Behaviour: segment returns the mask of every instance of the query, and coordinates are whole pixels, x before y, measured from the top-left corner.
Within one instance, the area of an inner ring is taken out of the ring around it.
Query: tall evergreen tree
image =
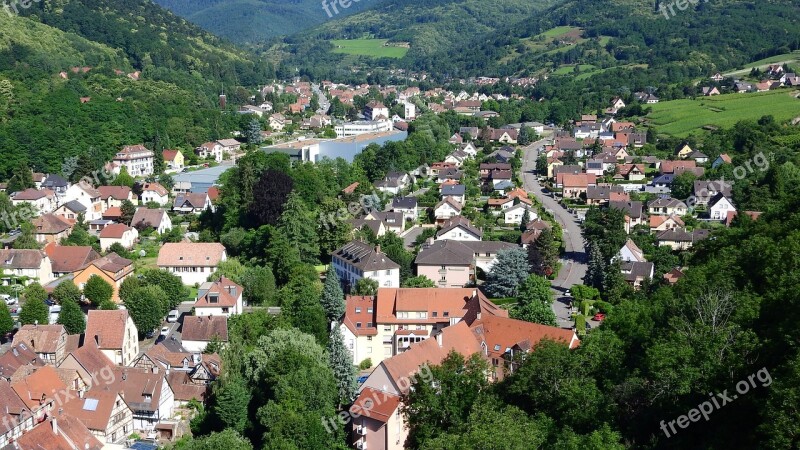
[[[334,265],[330,265],[326,275],[326,279],[322,293],[321,302],[329,322],[339,321],[345,313],[345,303],[344,294],[341,287],[340,280],[333,266]]]
[[[126,199],[122,201],[120,208],[121,213],[120,220],[123,223],[129,226],[136,211],[136,208],[131,201]]]
[[[278,226],[285,234],[291,243],[299,250],[301,261],[308,263],[318,263],[319,252],[320,253],[317,233],[315,215],[308,207],[299,195],[294,190],[289,196],[284,206],[284,210],[279,219]]]
[[[248,144],[257,145],[262,143],[263,139],[261,132],[262,130],[261,123],[254,117],[249,123],[246,130],[245,135]]]
[[[527,230],[527,226],[530,221],[530,214],[528,209],[525,209],[522,216],[520,226],[520,230],[521,232],[525,232]]]
[[[519,247],[501,251],[498,253],[497,260],[488,274],[485,285],[486,292],[491,297],[512,297],[516,295],[518,286],[528,277],[530,268],[525,250]]]
[[[68,300],[61,303],[62,308],[59,316],[58,323],[64,326],[68,334],[82,334],[85,330],[86,323],[85,321],[85,317],[78,303],[73,300]]]
[[[584,278],[584,283],[588,286],[598,289],[603,289],[603,285],[604,281],[606,264],[604,260],[598,244],[592,243],[590,245],[589,260],[586,274]]]
[[[340,405],[345,405],[350,403],[355,397],[358,386],[356,378],[356,369],[353,363],[353,356],[346,346],[338,322],[333,322],[327,349],[331,368],[337,381],[337,385],[339,392],[339,401]]]
[[[9,309],[3,306],[0,306],[0,335],[4,335],[9,332],[13,331],[15,323],[10,313]]]
[[[549,276],[554,272],[558,259],[558,249],[551,229],[544,229],[537,239],[528,247],[528,260],[531,265],[531,270],[535,273],[542,276]]]

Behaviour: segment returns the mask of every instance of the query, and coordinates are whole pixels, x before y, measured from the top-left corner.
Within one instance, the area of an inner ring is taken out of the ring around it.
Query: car
[[[605,318],[605,314],[603,313],[598,313],[593,316],[592,320],[598,321],[600,322],[604,320]]]
[[[7,305],[13,305],[17,303],[17,299],[12,297],[8,294],[0,294],[0,298],[4,300]]]
[[[568,297],[571,297],[571,291],[572,290],[568,289],[566,290],[564,295]]]
[[[154,329],[149,331],[145,334],[145,335],[146,338],[150,339],[154,337],[155,333],[156,330]]]
[[[160,331],[161,336],[168,336],[171,330],[171,327],[167,326],[165,326],[161,328],[161,333]]]
[[[52,306],[56,305],[56,302],[50,298],[48,298],[45,300],[45,304],[49,306]]]
[[[357,380],[358,384],[362,384],[368,379],[368,375],[364,375],[357,378]]]
[[[177,322],[179,317],[180,317],[180,312],[177,310],[173,310],[171,311],[170,311],[167,317],[167,322],[172,323],[173,323]]]

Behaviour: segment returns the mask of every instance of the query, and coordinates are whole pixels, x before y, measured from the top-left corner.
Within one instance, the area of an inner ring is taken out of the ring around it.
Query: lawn
[[[564,75],[573,74],[574,72],[575,65],[566,65],[560,67],[553,72],[553,75]],[[595,69],[595,66],[588,64],[579,64],[579,68],[581,72],[591,71],[591,70]]]
[[[777,55],[746,64],[744,69],[737,70],[724,75],[741,75],[748,74],[752,68],[757,67],[764,69],[768,64],[783,63],[793,64],[800,61],[800,50],[797,50],[791,53]]]
[[[542,36],[553,38],[562,36],[570,33],[576,31],[580,30],[580,28],[567,26],[559,26],[548,30],[540,34]]]
[[[658,132],[681,137],[702,132],[703,127],[709,125],[718,127],[727,128],[742,120],[756,120],[765,115],[772,115],[778,121],[785,121],[800,115],[800,100],[794,97],[799,91],[792,89],[780,89],[770,92],[747,94],[729,94],[711,97],[700,97],[696,99],[685,99],[658,103],[652,106],[652,112],[647,116]]]
[[[384,46],[389,41],[386,39],[354,39],[350,40],[331,40],[331,43],[335,46],[334,53],[363,56],[375,57],[402,58],[408,52],[408,48],[391,46]]]

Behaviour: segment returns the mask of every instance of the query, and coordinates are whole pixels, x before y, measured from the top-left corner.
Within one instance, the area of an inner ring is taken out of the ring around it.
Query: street
[[[541,140],[523,148],[522,176],[524,189],[529,193],[533,193],[546,209],[552,211],[557,221],[562,227],[564,239],[565,252],[561,259],[562,267],[557,277],[552,282],[552,286],[555,293],[556,301],[552,304],[560,327],[570,328],[574,325],[569,313],[568,304],[570,299],[564,295],[567,289],[576,284],[581,284],[587,269],[586,261],[587,261],[581,229],[575,217],[552,198],[544,194],[534,172],[539,148],[548,140]]]

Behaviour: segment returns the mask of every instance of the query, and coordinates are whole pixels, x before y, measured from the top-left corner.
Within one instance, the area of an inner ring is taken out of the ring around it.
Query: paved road
[[[538,141],[523,149],[524,154],[522,168],[523,186],[529,193],[533,193],[542,203],[545,208],[553,212],[564,233],[565,252],[561,259],[562,267],[557,278],[552,281],[553,289],[557,298],[552,307],[558,319],[559,326],[570,329],[574,323],[569,318],[568,305],[569,298],[563,295],[565,291],[575,284],[581,284],[587,269],[586,263],[587,259],[581,229],[575,217],[552,198],[544,194],[534,172],[539,149],[546,141]]]
[[[319,84],[312,84],[312,91],[318,95],[319,108],[316,112],[320,114],[326,114],[330,107],[330,103],[324,93],[320,89]]]

